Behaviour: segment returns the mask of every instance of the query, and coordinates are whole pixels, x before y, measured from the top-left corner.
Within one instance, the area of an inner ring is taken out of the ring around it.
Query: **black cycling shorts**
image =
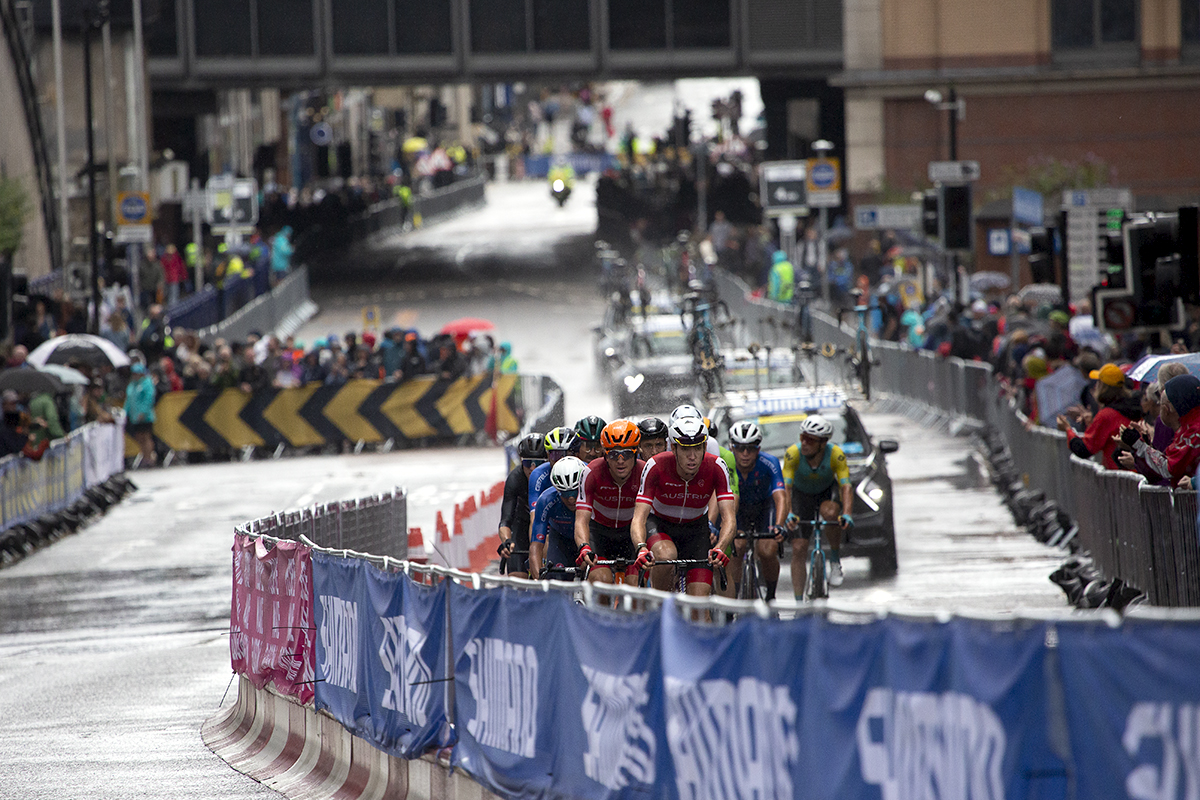
[[[589,530],[591,544],[597,558],[602,560],[623,559],[631,563],[636,556],[634,550],[629,527],[613,528],[600,524],[594,518],[589,521]]]
[[[839,484],[835,483],[821,493],[811,494],[801,492],[793,488],[791,493],[792,503],[792,513],[802,521],[807,522],[812,521],[817,513],[821,504],[828,499],[838,502],[840,508]],[[800,538],[809,539],[812,535],[812,527],[808,525],[801,525],[796,533]]]
[[[530,521],[528,515],[517,514],[512,531],[512,538],[514,553],[508,557],[507,569],[508,573],[528,573],[528,554],[530,543]],[[517,551],[523,551],[519,555]]]
[[[543,563],[543,571],[548,570],[557,565],[572,568],[576,566],[577,548],[573,538],[568,538],[552,529],[547,532],[546,548]],[[558,576],[562,580],[570,580],[564,576]]]
[[[676,523],[661,519],[652,514],[647,518],[647,543],[652,546],[656,541],[669,540],[673,542],[677,551],[677,560],[707,560],[709,551],[712,547],[709,520],[705,514],[698,519],[684,523]]]

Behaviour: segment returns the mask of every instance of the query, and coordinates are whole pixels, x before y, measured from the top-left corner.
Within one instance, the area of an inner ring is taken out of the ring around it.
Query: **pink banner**
[[[315,651],[312,612],[312,566],[310,549],[296,542],[279,542],[269,549],[261,539],[236,534],[233,549],[233,585],[230,640],[232,670],[245,676],[259,689],[270,683],[281,693],[293,696],[305,704],[313,700]]]

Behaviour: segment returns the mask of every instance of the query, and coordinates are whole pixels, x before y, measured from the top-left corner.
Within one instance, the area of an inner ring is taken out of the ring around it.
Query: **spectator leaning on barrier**
[[[125,403],[124,407],[128,423],[127,428],[139,447],[142,465],[146,467],[153,466],[156,461],[152,432],[155,419],[155,387],[143,364],[136,362],[131,365],[131,378],[126,390]]]
[[[1119,435],[1123,443],[1131,447],[1136,455],[1144,460],[1154,473],[1168,480],[1171,486],[1191,487],[1191,478],[1200,463],[1200,378],[1187,374],[1170,379],[1164,386],[1162,404],[1168,407],[1179,419],[1179,427],[1173,439],[1163,452],[1151,447],[1133,426],[1123,427]]]
[[[1125,373],[1116,364],[1108,363],[1088,376],[1097,381],[1096,398],[1101,408],[1082,435],[1077,434],[1066,417],[1060,414],[1056,420],[1057,427],[1067,434],[1068,444],[1073,454],[1086,459],[1102,451],[1104,466],[1109,469],[1121,469],[1114,456],[1119,442],[1114,438],[1123,427],[1142,418],[1140,403],[1133,399],[1126,385]]]

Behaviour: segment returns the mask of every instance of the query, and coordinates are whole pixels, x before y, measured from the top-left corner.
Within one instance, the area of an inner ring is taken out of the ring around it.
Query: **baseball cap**
[[[1098,380],[1103,383],[1110,386],[1119,386],[1124,384],[1125,380],[1125,374],[1115,363],[1106,363],[1098,370],[1092,370],[1089,374],[1089,378],[1093,380]]]

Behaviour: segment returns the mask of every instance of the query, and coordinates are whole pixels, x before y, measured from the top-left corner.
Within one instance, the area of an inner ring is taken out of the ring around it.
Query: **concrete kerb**
[[[293,800],[316,800],[335,796],[360,800],[498,800],[497,796],[481,787],[461,771],[452,771],[448,762],[429,755],[410,761],[387,754],[346,730],[332,716],[265,688],[259,689],[243,676],[238,677],[238,700],[202,724],[201,735],[206,746],[235,769]]]

